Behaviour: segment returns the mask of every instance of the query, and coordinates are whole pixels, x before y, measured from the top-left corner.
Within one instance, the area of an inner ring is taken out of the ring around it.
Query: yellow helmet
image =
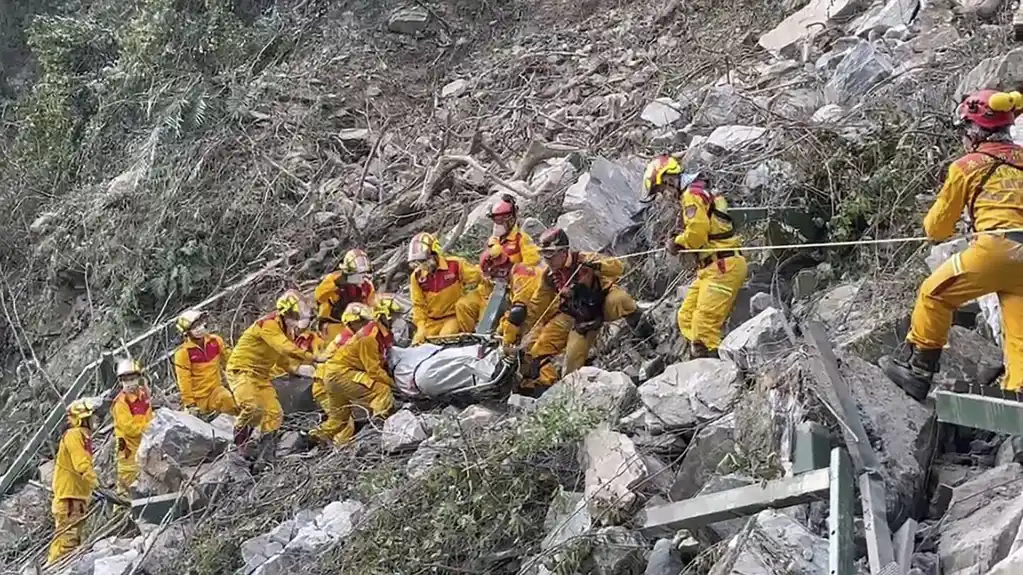
[[[301,299],[299,293],[293,290],[288,290],[277,299],[276,304],[276,311],[282,315],[301,315]]]
[[[430,255],[440,255],[442,250],[438,240],[432,234],[425,232],[421,232],[412,237],[409,247],[407,262],[411,264],[418,262],[426,261]]]
[[[346,252],[338,268],[346,274],[368,274],[372,272],[372,267],[368,255],[362,249],[353,249]]]
[[[665,175],[674,175],[681,174],[682,170],[681,166],[675,158],[666,154],[657,156],[648,163],[645,170],[643,182],[645,190],[648,194],[663,183],[663,179]]]
[[[181,334],[187,333],[191,328],[196,323],[205,316],[204,312],[196,310],[187,310],[178,316],[176,323],[176,327]]]
[[[390,319],[394,314],[403,313],[405,310],[403,305],[397,300],[393,294],[385,293],[377,295],[373,312],[376,318],[381,318]]]
[[[118,378],[131,375],[142,375],[142,366],[138,361],[128,358],[122,358],[117,361],[116,368],[116,374]]]
[[[94,402],[89,398],[83,398],[74,401],[68,405],[66,410],[69,421],[73,424],[77,425],[91,417],[95,410]]]
[[[373,311],[374,310],[367,305],[359,302],[352,302],[346,307],[342,315],[342,322],[347,324],[359,321],[371,321],[375,319]]]

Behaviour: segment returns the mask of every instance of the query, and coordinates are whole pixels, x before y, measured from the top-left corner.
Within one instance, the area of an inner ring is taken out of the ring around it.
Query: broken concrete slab
[[[672,501],[679,501],[696,495],[713,473],[725,456],[731,452],[735,444],[735,414],[730,414],[704,427],[694,437],[680,466],[670,493]]]
[[[811,0],[806,6],[789,16],[773,29],[760,37],[758,43],[761,47],[777,56],[794,58],[798,56],[799,46],[805,39],[812,39],[828,28],[820,24],[833,20],[840,20],[853,16],[861,7],[859,0]]]
[[[938,549],[942,572],[948,575],[965,575],[986,572],[1008,556],[1023,519],[1023,466],[1013,463],[992,469],[954,489],[952,503],[942,521],[939,531]]]
[[[537,408],[542,409],[546,406],[565,402],[606,415],[609,421],[616,421],[623,413],[635,403],[638,397],[637,389],[628,376],[620,372],[608,372],[592,366],[585,366],[565,377],[545,392],[537,402]]]
[[[412,450],[422,442],[426,440],[429,436],[423,423],[419,416],[406,409],[399,411],[388,417],[384,424],[381,439],[381,444],[384,450],[391,453],[402,451]]]
[[[585,436],[582,448],[579,453],[580,465],[585,471],[585,487],[584,492],[591,517],[597,522],[604,524],[614,524],[624,519],[640,500],[634,490],[648,477],[649,472],[634,444],[626,435],[611,431],[605,422]]]
[[[663,373],[644,383],[638,390],[640,399],[645,408],[643,421],[648,429],[658,432],[674,429],[691,428],[724,415],[729,412],[742,386],[742,378],[737,365],[731,361],[707,358],[669,365]]]
[[[783,312],[773,307],[769,307],[725,336],[718,349],[721,358],[732,361],[745,371],[777,358],[793,346],[788,337],[787,320]]]

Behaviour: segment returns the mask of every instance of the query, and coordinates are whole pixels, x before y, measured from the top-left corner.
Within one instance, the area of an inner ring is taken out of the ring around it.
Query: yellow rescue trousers
[[[373,416],[385,417],[393,407],[394,401],[391,390],[386,384],[376,381],[368,385],[354,381],[337,373],[327,372],[323,380],[314,380],[313,391],[314,399],[327,415],[327,419],[316,428],[310,431],[310,435],[324,442],[331,442],[339,447],[351,441],[355,433],[355,420],[352,410],[353,406],[362,406]]]
[[[325,321],[321,317],[321,321],[323,321],[324,339],[325,342],[332,342],[345,328],[345,324],[342,323],[333,319]]]
[[[907,339],[918,349],[941,349],[946,345],[954,311],[963,304],[993,292],[999,296],[1003,325],[1003,345],[1007,373],[1002,383],[1003,390],[1018,391],[1023,387],[1023,244],[996,235],[981,235],[964,251],[952,257],[936,270],[921,285],[913,312],[910,332]]]
[[[677,323],[684,338],[690,342],[700,342],[709,350],[717,350],[722,338],[722,329],[733,309],[738,294],[747,278],[747,262],[740,254],[714,261],[698,270],[696,279],[690,286],[677,313]]]
[[[565,351],[563,375],[567,375],[585,365],[589,351],[599,335],[599,329],[594,329],[582,334],[574,330],[575,320],[569,315],[559,312],[540,328],[539,335],[530,347],[529,356],[534,359],[551,358]],[[624,290],[617,286],[613,286],[606,295],[603,307],[603,320],[609,323],[634,313],[637,308],[635,300]],[[558,372],[549,360],[541,367],[539,379],[535,383],[548,388],[558,381]],[[528,388],[531,382],[524,382],[523,386]]]
[[[199,397],[195,397],[196,406],[204,413],[218,413],[232,415],[238,415],[238,406],[230,390],[222,386],[217,386],[209,396]]]
[[[125,496],[130,495],[130,487],[137,478],[140,472],[140,467],[137,458],[137,448],[123,448],[119,445],[115,453],[116,461],[116,490],[118,494]]]
[[[417,343],[422,343],[426,341],[426,337],[444,336],[455,335],[461,332],[460,327],[460,323],[457,315],[453,315],[444,318],[434,319],[427,318],[421,334],[418,325],[414,341]]]
[[[47,565],[51,565],[68,553],[76,549],[81,543],[89,501],[68,498],[66,499],[54,499],[51,505],[51,510],[54,520],[54,535],[48,550]]]
[[[236,429],[242,429],[248,427],[257,428],[264,433],[276,431],[280,429],[283,417],[282,408],[270,379],[247,371],[228,371],[227,378],[229,386],[238,406],[238,413],[235,424]]]

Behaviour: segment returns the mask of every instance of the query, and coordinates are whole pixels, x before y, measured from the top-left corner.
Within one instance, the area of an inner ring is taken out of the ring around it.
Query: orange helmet
[[[505,253],[501,245],[495,243],[487,249],[482,252],[480,258],[480,267],[483,274],[489,277],[496,277],[501,278],[506,277],[512,266],[512,262]]]
[[[1009,127],[1015,122],[1015,118],[1023,109],[1023,96],[1018,92],[1001,92],[993,90],[980,90],[966,96],[957,108],[957,116],[960,121],[972,123],[986,130],[996,130]]]

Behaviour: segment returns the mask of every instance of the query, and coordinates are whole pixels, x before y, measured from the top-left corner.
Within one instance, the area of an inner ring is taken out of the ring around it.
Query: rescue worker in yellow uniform
[[[273,457],[283,414],[270,374],[274,365],[294,363],[299,364],[295,371],[299,376],[314,377],[313,354],[297,345],[294,339],[309,325],[310,315],[305,311],[298,292],[288,291],[276,301],[276,311],[261,318],[243,332],[228,360],[227,373],[228,384],[239,407],[234,433],[234,441],[244,456],[252,459]],[[258,453],[254,455],[248,447],[248,442],[256,428],[262,433]]]
[[[539,285],[543,269],[521,263],[513,263],[500,244],[492,244],[481,254],[480,263],[482,278],[476,289],[470,292],[471,299],[465,298],[459,302],[459,306],[468,301],[472,301],[473,310],[463,310],[462,315],[473,313],[471,325],[461,325],[462,332],[474,332],[484,310],[493,293],[496,281],[505,281],[508,285],[508,299],[510,306],[498,325],[497,332],[509,346],[518,342],[520,331],[528,331],[530,326],[526,325],[528,304]]]
[[[631,329],[641,338],[653,336],[653,329],[644,319],[634,300],[617,282],[624,272],[622,260],[597,254],[570,250],[569,237],[562,229],[554,228],[544,232],[539,239],[538,245],[547,267],[529,305],[530,314],[536,314],[535,326],[541,331],[529,349],[527,361],[528,371],[523,390],[542,391],[556,382],[559,376],[550,361],[564,350],[565,356],[563,375],[568,375],[585,364],[590,348],[595,342],[602,324],[624,318]]]
[[[183,343],[176,349],[172,359],[181,399],[181,405],[194,415],[219,414],[237,415],[238,410],[237,405],[230,391],[224,384],[220,369],[226,368],[231,350],[221,336],[207,332],[205,313],[198,311],[190,310],[182,313],[177,319],[176,326],[183,337]]]
[[[313,293],[317,306],[317,317],[321,323],[326,323],[326,340],[332,340],[343,328],[341,316],[349,303],[356,302],[372,305],[375,290],[372,281],[372,267],[368,256],[362,249],[353,249],[346,252],[336,271],[323,277]]]
[[[667,192],[678,198],[681,205],[682,232],[670,238],[667,244],[667,251],[674,255],[680,250],[716,250],[687,254],[694,261],[698,271],[695,281],[691,284],[677,314],[677,322],[682,335],[689,344],[691,358],[717,357],[717,349],[722,339],[722,329],[733,309],[739,292],[747,278],[747,261],[736,249],[743,244],[727,211],[726,199],[710,190],[706,179],[699,174],[686,177],[676,159],[663,154],[653,159],[646,168],[644,183],[648,196]]]
[[[540,265],[541,259],[539,251],[531,237],[520,229],[518,222],[518,215],[514,197],[504,193],[500,200],[492,205],[488,214],[493,223],[493,231],[487,243],[488,248],[495,245],[500,245],[503,251],[512,263],[534,267]]]
[[[153,417],[153,412],[150,399],[150,391],[139,362],[129,359],[118,360],[116,371],[118,379],[122,386],[122,390],[114,400],[111,409],[117,447],[115,455],[117,480],[116,487],[118,494],[130,497],[130,486],[136,479],[140,471],[137,455],[142,436]]]
[[[343,317],[347,329],[336,337],[321,354],[322,372],[327,398],[323,405],[328,418],[308,435],[309,444],[330,444],[341,446],[351,441],[355,433],[355,421],[352,411],[353,405],[366,408],[372,418],[383,419],[393,408],[394,400],[391,388],[394,382],[387,370],[386,355],[394,343],[390,328],[391,317],[401,309],[393,297],[380,296],[374,309],[359,303],[350,304]]]
[[[460,326],[474,323],[471,302],[459,302],[464,299],[475,299],[465,291],[477,285],[481,278],[479,269],[462,258],[443,254],[441,246],[433,235],[423,232],[414,236],[410,243],[407,261],[413,269],[410,279],[410,292],[412,303],[412,319],[416,329],[412,344],[416,345],[424,343],[428,337],[460,334]],[[460,310],[462,318],[457,317]]]
[[[967,154],[950,165],[944,184],[923,222],[925,233],[932,242],[947,240],[953,235],[963,209],[967,211],[974,235],[970,246],[944,263],[924,281],[917,296],[906,346],[886,367],[886,375],[918,402],[926,399],[944,347],[955,309],[969,301],[991,293],[998,294],[1004,325],[1003,345],[1007,369],[1001,386],[1004,391],[1019,392],[1023,386],[1023,231],[1023,171],[1023,148],[1013,143],[1009,130],[1023,107],[1023,96],[1016,92],[1008,93],[991,90],[982,90],[968,95],[956,109]]]
[[[53,493],[51,512],[54,518],[54,535],[48,550],[47,565],[51,565],[81,544],[85,519],[93,491],[100,484],[93,465],[92,431],[94,426],[94,407],[87,399],[73,401],[67,408],[68,427],[59,443],[51,486]]]

